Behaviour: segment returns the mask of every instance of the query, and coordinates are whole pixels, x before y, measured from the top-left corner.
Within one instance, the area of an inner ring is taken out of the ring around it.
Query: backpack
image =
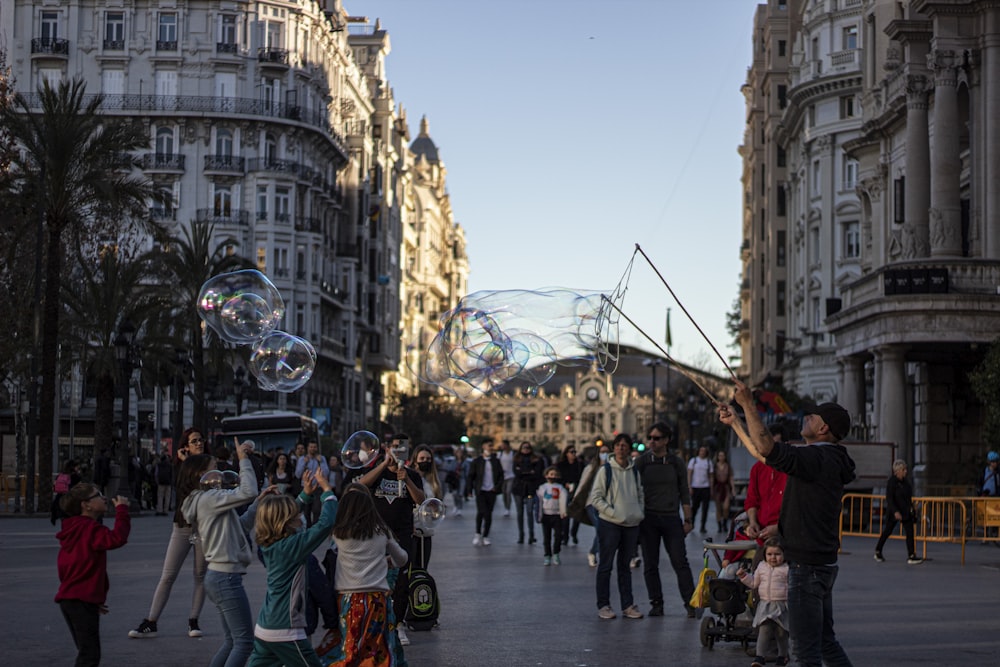
[[[54,484],[54,493],[59,494],[64,494],[69,491],[70,487],[71,476],[67,473],[60,473],[57,477]]]
[[[416,569],[411,567],[409,571],[408,597],[409,603],[405,619],[406,628],[415,631],[421,631],[430,630],[437,626],[440,607],[435,581],[425,569]]]
[[[155,469],[156,485],[170,485],[172,482],[173,473],[171,464],[168,462],[161,462],[157,463]]]

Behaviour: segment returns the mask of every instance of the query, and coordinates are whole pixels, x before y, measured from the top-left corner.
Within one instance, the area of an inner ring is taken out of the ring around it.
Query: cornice
[[[933,35],[933,23],[929,20],[906,20],[898,19],[890,22],[883,31],[890,39],[899,41],[904,43],[911,42],[929,41]]]

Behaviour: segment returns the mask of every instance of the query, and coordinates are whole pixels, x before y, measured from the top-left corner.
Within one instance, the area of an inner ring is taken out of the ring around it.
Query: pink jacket
[[[744,584],[751,588],[758,589],[761,601],[774,602],[787,601],[788,593],[788,578],[789,568],[787,562],[773,568],[765,561],[759,564],[753,576],[746,575],[740,579]]]

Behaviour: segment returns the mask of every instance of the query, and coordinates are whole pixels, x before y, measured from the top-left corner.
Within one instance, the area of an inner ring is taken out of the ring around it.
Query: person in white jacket
[[[597,530],[599,543],[599,563],[596,580],[598,614],[601,619],[612,619],[617,616],[610,606],[610,583],[611,571],[617,554],[617,576],[622,615],[627,618],[638,619],[644,617],[633,601],[631,573],[629,560],[636,551],[640,523],[644,517],[644,500],[642,487],[631,459],[632,440],[627,434],[618,434],[613,443],[613,456],[596,471],[589,502],[596,510],[600,519]]]

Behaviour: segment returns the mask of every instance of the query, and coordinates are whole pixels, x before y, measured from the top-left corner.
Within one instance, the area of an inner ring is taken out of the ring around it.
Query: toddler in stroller
[[[748,655],[756,655],[750,644],[755,641],[757,632],[747,611],[753,609],[753,603],[747,587],[736,578],[737,568],[750,563],[757,545],[753,540],[738,540],[716,543],[709,539],[704,542],[704,554],[705,570],[702,574],[701,584],[707,587],[707,593],[700,602],[709,609],[712,615],[703,617],[700,629],[700,639],[703,646],[712,649],[715,643],[721,641],[737,641]],[[722,553],[741,552],[738,563],[724,564]],[[715,572],[707,567],[710,553],[714,556],[720,567],[720,576],[715,576]]]

